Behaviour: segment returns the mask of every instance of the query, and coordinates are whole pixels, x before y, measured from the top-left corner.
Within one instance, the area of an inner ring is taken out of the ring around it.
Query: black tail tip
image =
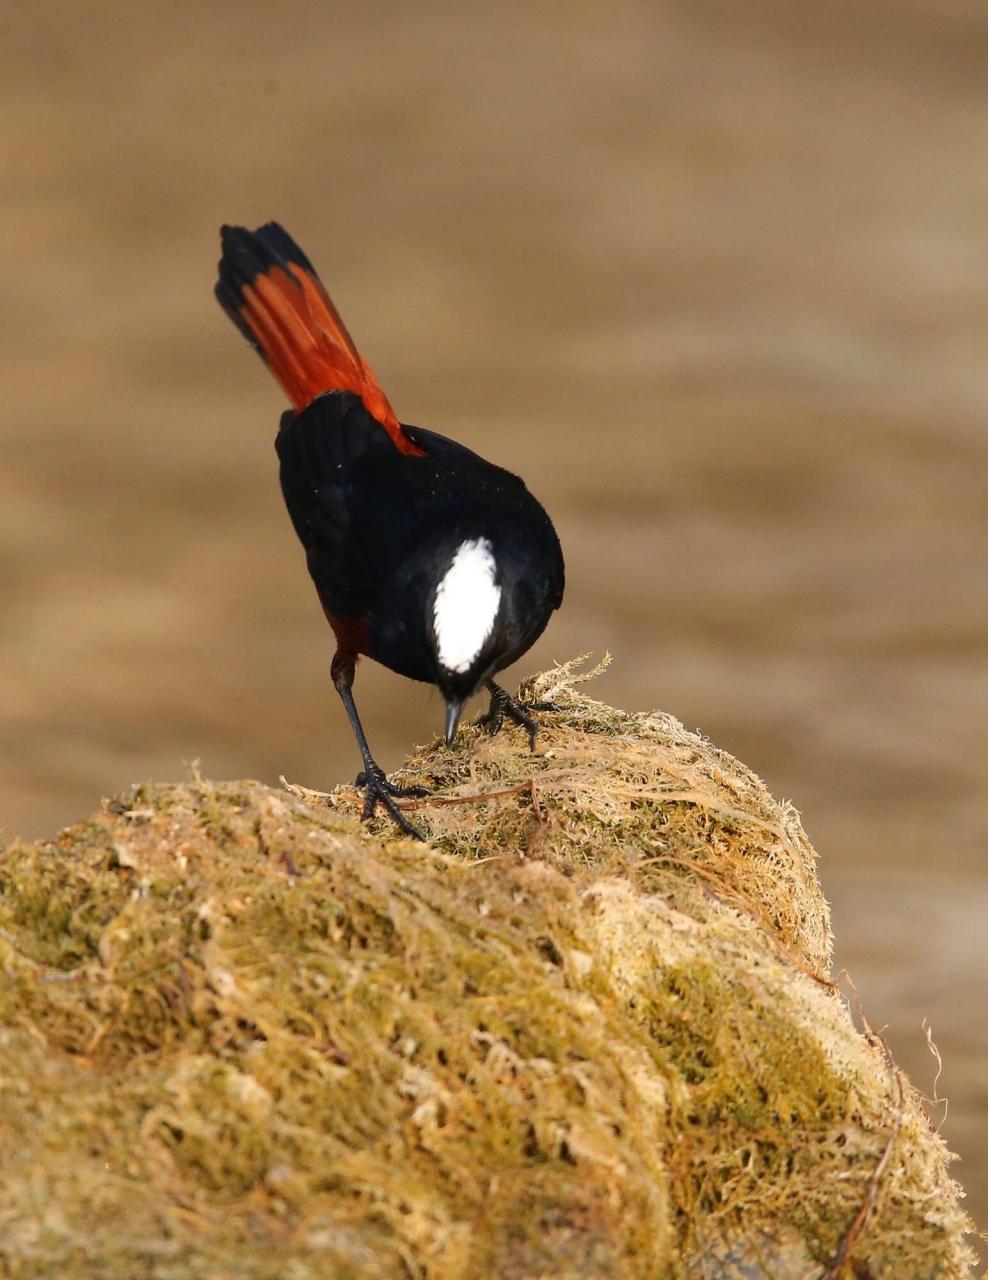
[[[253,266],[255,275],[273,266],[294,263],[315,275],[314,268],[305,254],[281,224],[275,221],[270,221],[253,230],[238,225],[224,224],[220,227],[221,248],[224,258],[240,265],[242,269],[248,265]]]
[[[241,225],[222,224],[220,228],[221,256],[218,266],[218,277],[214,292],[219,303],[251,344],[258,348],[257,340],[240,313],[244,304],[244,289],[277,266],[284,270],[293,263],[318,279],[310,261],[291,237],[278,222],[271,221],[253,230]]]

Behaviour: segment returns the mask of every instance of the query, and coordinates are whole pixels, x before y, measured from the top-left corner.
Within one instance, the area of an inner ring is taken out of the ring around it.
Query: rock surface
[[[204,781],[142,786],[51,841],[7,849],[0,874],[0,1273],[15,1280],[98,1276],[107,1280],[313,1280],[317,1278],[740,1277],[964,1277],[971,1262],[948,1153],[875,1034],[858,1031],[829,974],[829,916],[797,813],[776,803],[747,768],[662,713],[628,715],[581,696],[570,665],[536,678],[531,692],[558,702],[531,756],[522,734],[465,732],[452,752],[437,745],[409,759],[404,775],[437,789],[414,809],[431,842],[396,841],[387,826],[361,828],[357,795]]]

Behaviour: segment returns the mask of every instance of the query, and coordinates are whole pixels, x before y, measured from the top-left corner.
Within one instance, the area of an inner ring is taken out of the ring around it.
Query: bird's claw
[[[390,782],[382,770],[376,769],[368,773],[363,771],[356,776],[355,783],[356,787],[366,787],[371,786],[384,791],[390,796],[400,798],[422,798],[432,794],[431,790],[427,787],[416,785],[406,787]]]
[[[488,711],[474,723],[492,735],[496,735],[502,728],[506,718],[526,730],[529,738],[530,749],[534,750],[539,724],[530,713],[534,711],[561,711],[557,704],[550,702],[525,703],[512,697],[499,686],[495,685],[490,688],[491,700]]]
[[[402,831],[413,839],[424,841],[425,835],[407,819],[395,802],[395,798],[420,798],[432,794],[428,788],[421,786],[402,787],[389,781],[383,771],[376,767],[358,774],[354,784],[365,792],[362,820],[367,822],[374,814],[378,805],[382,806]]]

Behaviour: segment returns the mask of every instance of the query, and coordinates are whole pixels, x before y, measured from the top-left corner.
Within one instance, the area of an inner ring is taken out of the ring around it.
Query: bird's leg
[[[394,797],[420,797],[430,794],[429,789],[419,786],[401,787],[391,783],[372,757],[356,708],[352,692],[355,669],[355,655],[338,651],[334,658],[331,670],[333,682],[342,700],[362,757],[364,768],[355,781],[355,785],[365,790],[365,798],[362,819],[367,820],[372,817],[378,804],[382,805],[401,829],[412,838],[424,840],[424,836],[403,814],[395,803]]]
[[[529,739],[530,749],[534,750],[538,728],[538,723],[530,713],[534,711],[557,711],[561,709],[554,703],[548,702],[531,703],[527,704],[515,699],[493,680],[487,680],[486,686],[491,696],[490,706],[486,714],[479,718],[475,723],[493,735],[498,733],[503,726],[505,718],[526,729]]]

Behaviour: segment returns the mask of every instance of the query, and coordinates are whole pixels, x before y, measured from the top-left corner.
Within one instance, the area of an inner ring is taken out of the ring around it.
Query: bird
[[[515,700],[493,677],[533,646],[562,602],[565,580],[563,553],[552,521],[522,479],[438,432],[400,422],[368,363],[362,358],[312,263],[280,224],[271,221],[254,230],[224,224],[215,295],[224,311],[259,354],[288,397],[291,407],[282,414],[276,440],[282,493],[336,647],[329,672],[349,720],[364,765],[355,782],[364,791],[363,818],[368,820],[380,805],[407,836],[424,839],[395,801],[429,794],[426,788],[396,786],[374,760],[354,702],[353,687],[358,659],[366,656],[403,677],[437,686],[445,702],[445,742],[452,746],[466,701],[482,688],[490,692],[490,707],[477,723],[496,734],[507,719],[524,728],[534,751],[538,724],[531,712],[555,707]]]

